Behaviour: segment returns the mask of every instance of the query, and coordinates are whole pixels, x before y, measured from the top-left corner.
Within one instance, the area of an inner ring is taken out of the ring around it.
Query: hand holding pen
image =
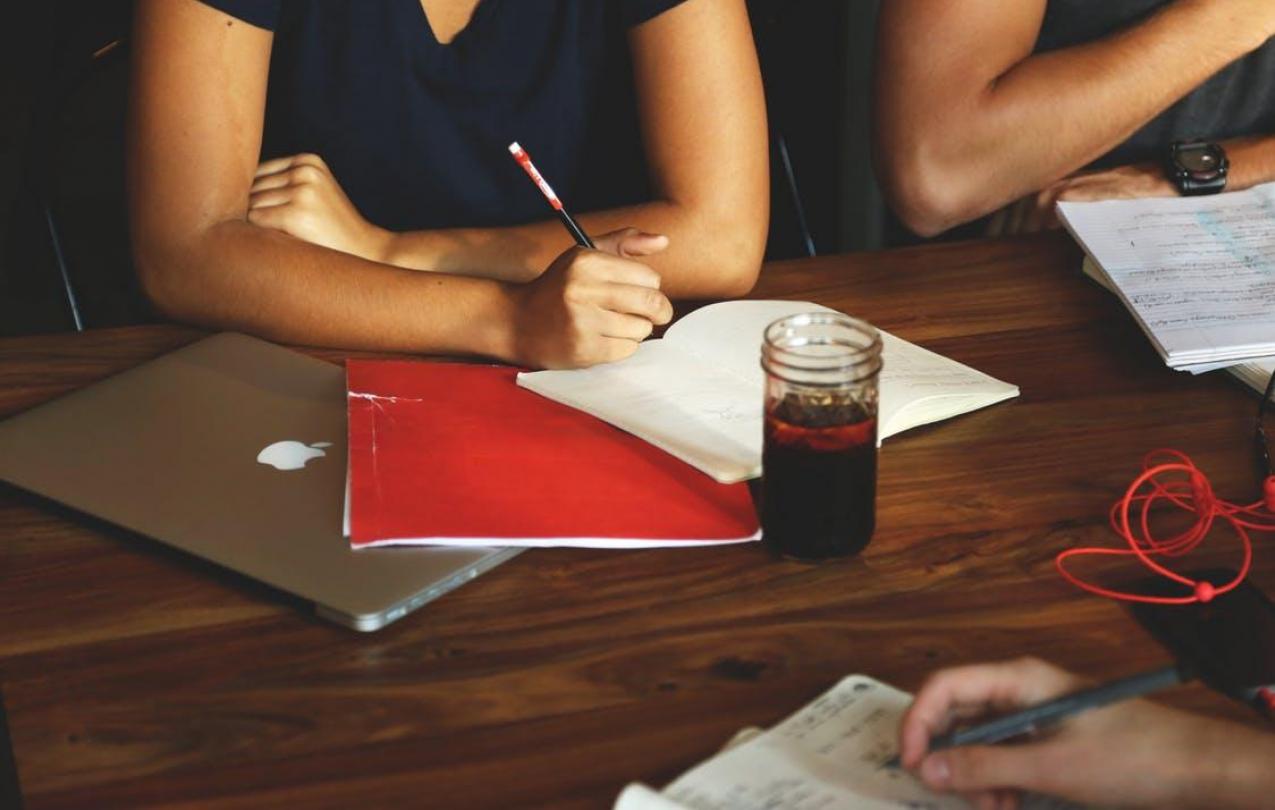
[[[661,251],[668,244],[665,237],[641,233],[630,227],[591,239],[570,214],[520,145],[510,144],[510,152],[535,183],[578,245],[561,254],[538,279],[512,292],[516,300],[515,328],[516,354],[525,364],[545,368],[572,368],[619,360],[631,355],[656,326],[666,323],[673,317],[671,303],[660,291],[660,275],[634,259]]]
[[[1034,659],[952,668],[934,674],[921,689],[900,725],[901,763],[936,791],[962,794],[977,808],[1017,808],[1021,791],[1041,793],[1092,806],[1122,806],[1143,808],[1257,806],[1223,800],[1245,782],[1221,778],[1250,769],[1259,776],[1249,783],[1257,785],[1275,757],[1275,735],[1210,718],[1179,711],[1146,700],[1128,700],[1070,715],[1047,732],[1020,742],[997,745],[969,744],[932,751],[932,741],[971,718],[988,715],[1006,717],[1026,708],[1044,706],[1061,697],[1084,695],[1092,685],[1060,669]],[[1157,677],[1137,676],[1147,690],[1155,687]],[[1158,678],[1160,688],[1173,681],[1167,669]]]

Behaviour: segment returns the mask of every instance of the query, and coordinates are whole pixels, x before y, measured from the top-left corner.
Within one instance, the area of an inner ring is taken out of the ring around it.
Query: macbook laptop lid
[[[375,630],[513,556],[518,549],[427,548],[352,551],[342,532],[346,469],[346,400],[343,368],[254,338],[228,333],[216,335],[0,422],[0,479],[221,565],[312,602],[321,616],[358,630]]]

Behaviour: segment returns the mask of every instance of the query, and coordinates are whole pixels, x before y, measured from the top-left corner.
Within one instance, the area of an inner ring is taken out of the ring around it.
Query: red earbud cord
[[[1184,453],[1162,448],[1151,453],[1144,459],[1144,471],[1131,484],[1123,497],[1113,505],[1110,515],[1111,528],[1126,542],[1127,548],[1094,547],[1069,549],[1058,554],[1054,562],[1062,577],[1078,587],[1095,594],[1123,601],[1173,605],[1204,603],[1237,587],[1246,577],[1251,567],[1252,545],[1249,530],[1275,532],[1275,476],[1266,478],[1263,489],[1264,499],[1245,506],[1230,503],[1215,496],[1207,478]],[[1135,556],[1144,565],[1160,575],[1191,589],[1191,594],[1178,597],[1163,597],[1117,591],[1086,582],[1068,570],[1064,562],[1071,558],[1092,555]],[[1243,549],[1243,562],[1234,578],[1222,585],[1192,580],[1156,561],[1154,557],[1179,558],[1191,553],[1205,538],[1218,518],[1229,523],[1239,538]],[[1197,516],[1193,525],[1181,533],[1165,539],[1155,538],[1150,529],[1151,510],[1160,500]]]

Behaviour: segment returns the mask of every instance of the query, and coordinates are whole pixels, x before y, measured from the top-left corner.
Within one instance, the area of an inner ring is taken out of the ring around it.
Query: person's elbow
[[[910,148],[879,147],[876,164],[879,181],[887,202],[898,218],[912,231],[922,237],[931,238],[986,214],[977,192],[977,177],[959,161],[936,154],[937,150],[918,146]]]
[[[768,209],[742,214],[738,211],[716,217],[709,229],[713,234],[704,253],[703,289],[699,290],[699,297],[714,298],[740,298],[751,292],[758,279],[765,253],[768,225]]]
[[[170,320],[183,320],[181,298],[171,257],[171,250],[166,250],[160,239],[135,235],[133,239],[133,263],[139,286],[154,311],[163,318]]]
[[[717,296],[725,298],[739,298],[748,295],[757,283],[764,256],[765,244],[765,235],[764,230],[759,239],[754,233],[741,234],[728,245],[723,255],[718,283]]]
[[[132,248],[134,267],[140,288],[156,314],[168,320],[201,324],[207,321],[206,313],[201,310],[200,303],[208,297],[201,295],[192,276],[198,264],[197,250],[198,234],[186,238],[175,238],[169,233],[148,229],[135,228],[132,235]]]

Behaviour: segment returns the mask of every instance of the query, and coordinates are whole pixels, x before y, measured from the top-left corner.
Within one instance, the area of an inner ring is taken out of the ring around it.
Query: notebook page
[[[1082,263],[1082,271],[1085,275],[1108,291],[1119,296],[1114,284],[1092,258],[1086,255]],[[1203,363],[1174,365],[1175,370],[1189,372],[1196,375],[1224,368],[1233,367],[1243,361],[1231,360],[1225,360]],[[1154,338],[1148,333],[1149,338],[1155,343]],[[1146,327],[1139,323],[1142,327],[1146,332]],[[1232,372],[1239,376],[1238,372]]]
[[[865,676],[851,676],[774,728],[722,752],[682,776],[653,798],[650,789],[632,785],[618,799],[614,810],[854,810],[909,808],[916,810],[955,810],[969,807],[960,798],[933,794],[906,771],[881,767],[896,752],[898,724],[911,699],[909,695]],[[1066,806],[1032,798],[1024,806],[1037,809]]]
[[[975,369],[882,331],[883,350],[886,361],[882,371],[879,410],[879,434],[882,439],[920,425],[948,418],[1019,396],[1019,387],[1001,381]]]
[[[879,382],[879,439],[883,439],[919,425],[944,419],[1018,396],[1019,388],[881,330],[884,363]],[[814,303],[790,301],[737,301],[707,306],[688,315],[669,329],[663,340],[749,380],[759,398],[765,376],[760,366],[760,348],[765,327],[777,319],[807,312],[837,312]]]
[[[519,374],[518,384],[549,398],[594,415],[654,445],[726,484],[753,478],[760,473],[761,437],[761,390],[759,384],[702,361],[659,339],[642,343],[635,354],[621,362],[580,369]]]
[[[765,328],[778,319],[809,312],[840,313],[827,307],[807,302],[779,300],[745,301],[717,303],[698,309],[676,322],[666,331],[663,340],[713,365],[726,369],[748,381],[761,397],[764,374],[759,363]]]
[[[1171,365],[1197,364],[1226,359],[1254,357],[1275,352],[1275,183],[1243,191],[1209,197],[1101,201],[1090,203],[1059,203],[1058,210],[1064,222],[1115,285],[1122,299],[1146,328]]]

